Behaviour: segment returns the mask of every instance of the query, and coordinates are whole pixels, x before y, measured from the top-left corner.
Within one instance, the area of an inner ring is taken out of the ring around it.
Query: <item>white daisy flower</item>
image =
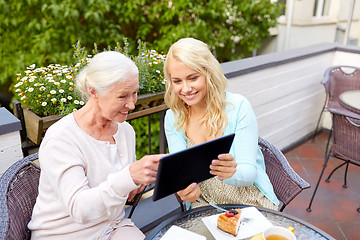
[[[64,93],[65,91],[62,89],[59,90],[60,93]]]
[[[56,91],[55,90],[51,90],[50,93],[52,94],[56,94]]]
[[[78,100],[74,100],[75,105],[76,104],[79,104],[80,102]]]
[[[34,88],[30,87],[28,90],[28,92],[33,92]]]
[[[67,101],[66,98],[61,98],[60,101],[62,102],[66,102]]]
[[[40,105],[45,106],[47,105],[47,102],[41,102],[43,103]]]
[[[72,100],[72,96],[68,96],[67,98],[68,100]]]

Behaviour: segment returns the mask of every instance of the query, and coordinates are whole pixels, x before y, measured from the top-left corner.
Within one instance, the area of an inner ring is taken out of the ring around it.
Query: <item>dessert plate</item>
[[[217,221],[219,214],[214,215],[207,217],[202,218],[202,220],[216,240],[227,240],[242,239],[249,238],[264,231],[266,229],[274,225],[258,210],[254,207],[241,208],[241,218],[249,218],[250,220],[245,222],[241,222],[239,230],[237,236],[234,236],[223,231],[217,228]]]

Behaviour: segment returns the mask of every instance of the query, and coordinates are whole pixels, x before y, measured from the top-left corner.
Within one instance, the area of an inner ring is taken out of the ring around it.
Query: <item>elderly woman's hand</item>
[[[155,155],[148,155],[133,163],[129,166],[130,174],[135,184],[140,185],[138,184],[142,184],[146,185],[154,183],[156,179],[159,161],[162,157],[166,156],[168,154],[159,154]]]
[[[177,192],[177,193],[183,201],[188,202],[193,202],[197,200],[199,198],[200,194],[200,188],[198,184],[194,183],[193,183],[190,185],[185,189]]]
[[[235,174],[236,170],[237,164],[234,159],[234,157],[230,154],[220,154],[216,160],[213,160],[211,166],[210,164],[210,169],[211,169],[210,173],[214,175],[220,180],[224,180],[230,178]]]

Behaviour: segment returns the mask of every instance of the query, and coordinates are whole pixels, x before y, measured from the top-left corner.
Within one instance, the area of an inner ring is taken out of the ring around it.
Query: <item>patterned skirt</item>
[[[257,206],[268,208],[274,210],[278,210],[277,206],[270,201],[254,184],[248,187],[242,186],[237,187],[229,185],[223,182],[218,180],[214,177],[199,183],[199,185],[201,192],[200,197],[196,201],[191,203],[191,208],[195,208],[207,205],[211,202],[218,204],[241,204]]]
[[[201,193],[199,197],[196,201],[191,203],[191,208],[195,208],[208,205],[210,201],[211,202],[217,204],[240,204],[258,206],[274,210],[278,210],[277,206],[273,203],[254,185],[248,187],[242,186],[232,186],[218,180],[214,177],[199,183]],[[194,146],[195,146],[194,142],[190,139],[186,137],[187,145],[188,148]]]

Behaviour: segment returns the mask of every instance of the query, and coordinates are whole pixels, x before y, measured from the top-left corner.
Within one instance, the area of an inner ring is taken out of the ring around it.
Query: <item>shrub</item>
[[[80,94],[75,90],[76,86],[75,79],[80,70],[84,67],[91,61],[92,55],[88,55],[88,51],[78,42],[74,47],[74,56],[76,64],[71,66],[56,64],[51,64],[46,67],[35,68],[35,64],[30,65],[23,73],[18,73],[13,89],[15,98],[19,100],[23,106],[29,108],[36,114],[40,116],[56,115],[66,115],[81,108],[85,104],[81,99]],[[163,71],[163,64],[165,59],[164,55],[160,54],[154,50],[148,50],[145,43],[138,41],[138,55],[132,57],[128,51],[129,44],[125,38],[123,48],[118,42],[113,50],[121,52],[131,58],[135,63],[139,70],[139,94],[153,93],[160,92],[165,90],[165,81]],[[91,53],[95,54],[99,52],[96,43]],[[110,46],[104,50],[112,50]]]

